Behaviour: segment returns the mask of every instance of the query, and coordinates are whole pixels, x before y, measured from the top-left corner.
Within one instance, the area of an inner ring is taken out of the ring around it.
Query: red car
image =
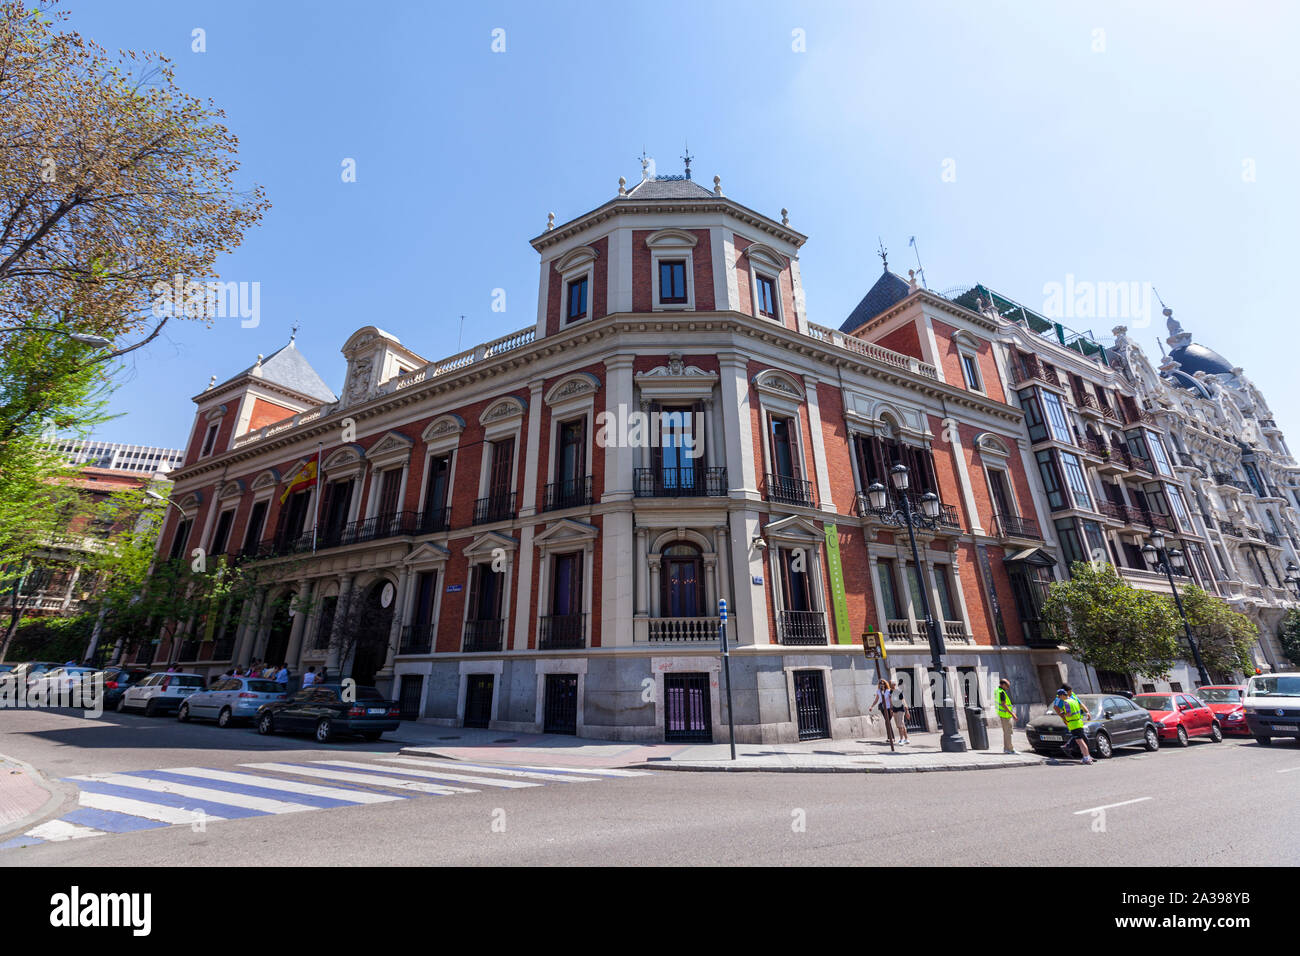
[[[1162,740],[1176,740],[1180,746],[1188,746],[1190,737],[1207,736],[1216,743],[1223,740],[1222,727],[1214,711],[1206,704],[1194,696],[1186,693],[1172,692],[1170,693],[1142,694],[1133,697],[1133,702],[1149,711]]]
[[[1247,737],[1251,736],[1244,710],[1244,685],[1206,685],[1197,688],[1197,696],[1207,704],[1215,714],[1225,735],[1243,736]]]

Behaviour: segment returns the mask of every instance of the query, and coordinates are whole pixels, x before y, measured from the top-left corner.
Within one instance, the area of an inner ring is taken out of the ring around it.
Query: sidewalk
[[[47,805],[57,802],[58,796],[46,787],[26,764],[0,755],[0,834],[17,827],[22,823],[40,815]]]
[[[912,734],[910,745],[896,745],[892,754],[887,741],[872,739],[825,739],[783,744],[737,744],[737,760],[731,761],[729,744],[641,743],[436,726],[428,724],[404,724],[398,734],[402,739],[401,754],[467,761],[586,768],[633,768],[690,771],[828,772],[890,773],[996,769],[1040,765],[1050,760],[1027,751],[1006,756],[1000,749],[947,754],[940,750],[938,733]]]

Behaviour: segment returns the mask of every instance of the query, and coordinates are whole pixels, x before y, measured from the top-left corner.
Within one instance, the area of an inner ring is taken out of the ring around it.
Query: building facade
[[[804,310],[798,255],[806,239],[787,220],[764,216],[686,177],[644,178],[601,205],[532,239],[540,264],[536,319],[528,328],[432,362],[377,327],[362,327],[342,345],[348,372],[337,396],[291,343],[195,398],[197,413],[160,549],[178,560],[196,548],[259,564],[273,575],[255,597],[227,613],[213,640],[147,649],[146,655],[217,671],[255,658],[344,673],[393,693],[409,717],[513,731],[557,731],[628,740],[726,739],[717,602],[727,600],[737,740],[768,741],[864,733],[878,670],[912,690],[917,720],[935,728],[922,597],[940,622],[950,685],[974,693],[969,675],[1009,675],[1019,700],[1042,700],[1072,667],[1019,611],[1054,559],[1042,534],[1049,518],[1032,489],[1031,444],[999,344],[1000,322],[885,271],[840,328],[813,323]],[[917,535],[919,568],[896,511],[920,507],[926,494],[939,498],[938,517]],[[883,633],[888,656],[881,664],[863,654],[865,631]],[[889,486],[887,507],[877,510],[866,493],[875,482]],[[890,487],[890,468],[907,465],[908,491]]]

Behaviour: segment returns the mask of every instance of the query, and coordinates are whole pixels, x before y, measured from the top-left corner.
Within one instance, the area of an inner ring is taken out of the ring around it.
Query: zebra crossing
[[[495,765],[392,755],[369,759],[325,759],[296,762],[261,761],[239,764],[236,770],[193,766],[74,775],[63,779],[78,788],[78,807],[0,844],[0,851],[26,846],[175,826],[205,828],[207,824],[263,816],[367,805],[436,796],[453,796],[490,790],[511,791],[553,785],[564,786],[651,775],[648,771],[606,768]]]

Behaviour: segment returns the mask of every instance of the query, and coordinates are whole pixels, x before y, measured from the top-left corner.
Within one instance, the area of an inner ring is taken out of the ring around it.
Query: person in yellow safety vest
[[[1014,715],[1013,704],[1010,694],[1010,680],[1002,677],[996,695],[997,714],[1001,722],[1005,755],[1014,753],[1013,738]]]
[[[1085,722],[1090,716],[1089,711],[1074,694],[1070,685],[1065,684],[1057,691],[1053,709],[1063,720],[1070,735],[1078,744],[1083,756],[1082,764],[1090,764],[1094,762],[1089,752],[1084,729]]]

